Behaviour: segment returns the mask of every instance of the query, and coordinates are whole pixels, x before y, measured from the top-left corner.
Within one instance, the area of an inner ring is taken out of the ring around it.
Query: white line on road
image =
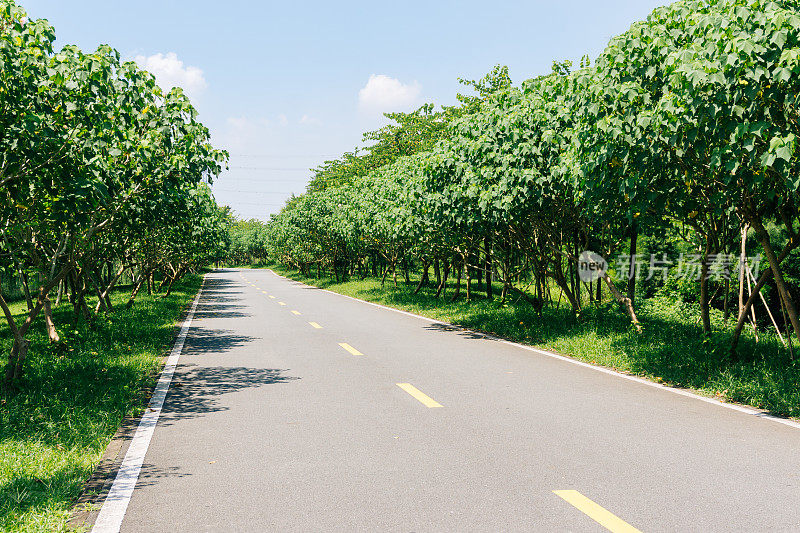
[[[456,328],[463,331],[471,331],[484,336],[487,339],[497,341],[545,356],[587,368],[648,386],[722,407],[795,428],[800,430],[800,423],[793,420],[772,415],[754,408],[725,402],[710,398],[685,390],[668,386],[635,376],[621,373],[607,368],[586,363],[573,358],[504,339],[495,336],[424,316],[345,295],[316,287],[316,289],[335,295],[369,305],[423,320],[427,322]],[[269,269],[273,275],[288,281],[295,281],[280,275]]]
[[[115,533],[119,531],[138,478],[168,390],[196,310],[205,280],[205,276],[203,282],[182,325],[181,329],[155,388],[146,412],[142,417],[115,479],[92,529],[92,533]]]

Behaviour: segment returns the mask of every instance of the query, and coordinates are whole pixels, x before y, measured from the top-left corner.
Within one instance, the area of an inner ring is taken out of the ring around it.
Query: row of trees
[[[28,348],[27,336],[34,321],[43,312],[51,340],[59,338],[50,310],[50,295],[66,293],[78,318],[111,310],[110,293],[122,275],[129,273],[134,281],[130,306],[143,284],[161,280],[168,293],[173,283],[188,271],[215,258],[227,238],[225,213],[218,208],[207,186],[226,162],[227,154],[211,146],[209,131],[198,121],[196,111],[180,89],[162,92],[151,75],[132,62],[121,62],[119,52],[105,45],[90,54],[72,46],[54,50],[55,30],[44,20],[32,20],[11,0],[0,1],[0,268],[17,274],[22,282],[29,312],[21,319],[15,317],[0,290],[0,306],[13,336],[6,374],[9,381],[20,377]],[[87,297],[97,297],[97,305],[88,307]]]
[[[229,227],[229,240],[225,260],[234,265],[256,265],[266,263],[269,259],[266,227],[264,223],[256,219],[241,220],[232,218]]]
[[[420,287],[428,282],[430,265],[434,267],[441,292],[449,275],[456,278],[458,295],[464,274],[469,298],[472,278],[479,277],[491,298],[493,275],[502,280],[502,297],[517,291],[541,308],[555,286],[577,314],[583,305],[576,263],[580,250],[591,249],[609,258],[621,253],[636,255],[638,238],[655,244],[667,234],[677,235],[701,257],[699,297],[704,331],[711,333],[710,308],[714,299],[709,273],[713,258],[722,253],[757,253],[746,247],[748,234],[756,240],[767,265],[741,300],[734,345],[762,288],[772,285],[779,312],[785,313],[796,336],[800,334],[795,299],[784,272],[786,260],[800,244],[798,226],[800,175],[797,141],[800,130],[800,18],[797,0],[690,0],[660,8],[611,42],[592,66],[585,57],[576,71],[569,62],[554,63],[553,73],[513,86],[505,68],[497,68],[481,81],[464,81],[477,95],[459,97],[460,105],[436,113],[430,105],[408,115],[387,115],[397,122],[365,137],[374,143],[361,154],[353,153],[319,167],[305,195],[291,199],[266,227],[270,257],[309,273],[314,268],[332,271],[338,277],[371,271],[382,277],[415,267],[421,272]],[[621,286],[606,273],[601,280],[639,329],[634,303],[635,286],[631,272],[616,272]],[[740,290],[751,281],[745,268],[738,279]],[[601,288],[594,285],[587,296],[601,297]],[[731,282],[725,281],[725,309]]]

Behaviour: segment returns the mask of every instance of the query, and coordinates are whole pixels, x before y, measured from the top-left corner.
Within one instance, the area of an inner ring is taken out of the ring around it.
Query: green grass
[[[800,362],[793,362],[774,334],[762,332],[758,344],[750,332],[743,335],[737,355],[730,353],[730,325],[725,329],[721,312],[712,311],[712,319],[716,332],[709,340],[704,340],[696,306],[655,297],[640,303],[638,313],[645,330],[641,335],[633,331],[626,315],[612,302],[588,305],[580,318],[575,318],[563,303],[561,308],[546,307],[540,318],[528,302],[511,299],[505,304],[480,297],[465,302],[463,287],[460,300],[451,302],[452,285],[445,299],[437,299],[432,288],[413,295],[414,284],[407,286],[401,282],[396,289],[389,279],[382,290],[379,279],[354,280],[338,283],[329,279],[306,278],[293,271],[273,265],[272,269],[285,276],[343,294],[393,307],[550,350],[588,362],[674,386],[690,388],[722,400],[752,405],[782,416],[800,417]]]
[[[29,336],[31,344],[23,378],[16,394],[0,395],[0,531],[40,532],[65,530],[70,508],[101,458],[105,448],[126,414],[139,414],[146,402],[146,390],[153,384],[163,356],[173,340],[175,323],[186,304],[192,299],[200,285],[200,276],[189,276],[174,288],[171,296],[164,299],[141,294],[131,310],[123,309],[128,295],[122,292],[113,295],[112,300],[118,310],[108,316],[97,317],[91,326],[74,326],[71,306],[63,304],[54,310],[54,317],[63,341],[54,346],[49,344],[40,318]],[[4,321],[0,327],[0,340],[4,352],[0,370],[4,373],[11,336]],[[25,312],[24,302],[13,304],[15,312]]]

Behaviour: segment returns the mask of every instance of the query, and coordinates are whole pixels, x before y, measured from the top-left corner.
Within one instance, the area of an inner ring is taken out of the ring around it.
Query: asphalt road
[[[607,531],[800,531],[800,429],[629,380],[293,282],[265,270],[222,270],[208,276],[182,355],[122,525],[122,531]]]

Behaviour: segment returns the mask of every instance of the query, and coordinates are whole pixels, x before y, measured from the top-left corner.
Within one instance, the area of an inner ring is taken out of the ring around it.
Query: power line
[[[244,166],[232,165],[227,168],[232,169],[262,170],[283,171],[297,171],[312,172],[312,169],[307,168],[293,167],[261,167],[257,166],[253,167],[249,166]]]
[[[285,205],[285,203],[277,203],[255,202],[235,202],[236,205],[244,205],[267,206],[274,206],[281,207]],[[227,205],[230,207],[236,207],[228,203],[226,203],[222,205]]]
[[[213,188],[214,192],[229,192],[246,193],[269,194],[294,194],[296,191],[263,191],[253,190],[235,189],[231,189]]]
[[[306,181],[304,177],[283,178],[271,176],[257,175],[252,176],[248,176],[241,179],[251,180],[255,180],[271,182],[286,182],[297,183],[300,179]],[[218,178],[215,183],[221,179],[228,179],[223,177],[224,178]],[[235,179],[232,175],[231,180]]]
[[[275,154],[228,154],[232,157],[254,157],[277,158],[299,158],[306,157],[310,158],[323,157],[338,157],[342,154],[283,154],[279,155]]]

